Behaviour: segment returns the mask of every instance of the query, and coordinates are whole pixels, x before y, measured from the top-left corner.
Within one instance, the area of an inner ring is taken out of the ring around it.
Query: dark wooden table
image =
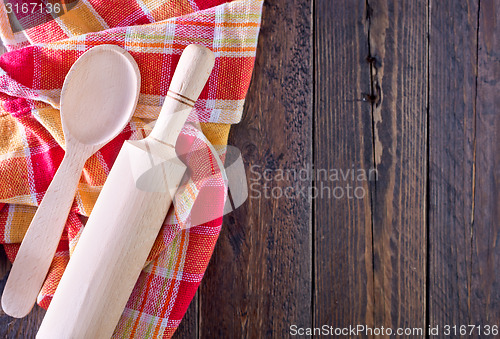
[[[500,0],[441,1],[321,0],[268,0],[265,5],[257,58],[243,121],[232,129],[231,144],[242,150],[249,182],[254,184],[249,201],[225,218],[224,226],[205,278],[179,329],[175,338],[286,338],[296,329],[327,325],[340,328],[359,325],[375,328],[423,328],[427,337],[427,329],[439,327],[439,337],[444,337],[446,326],[467,326],[473,337],[485,337],[487,326],[500,325]],[[0,315],[0,338],[33,338],[44,312],[38,308],[22,321]],[[303,173],[303,177],[277,177],[280,171]],[[269,189],[265,198],[264,183]]]

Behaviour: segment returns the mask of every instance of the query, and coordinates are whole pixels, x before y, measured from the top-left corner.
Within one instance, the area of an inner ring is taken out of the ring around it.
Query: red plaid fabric
[[[216,164],[223,160],[230,124],[239,122],[253,67],[260,24],[262,0],[244,0],[229,2],[218,0],[130,0],[124,1],[80,0],[70,11],[54,19],[20,32],[12,32],[4,7],[0,11],[0,35],[9,52],[0,57],[0,237],[10,260],[14,260],[20,242],[64,154],[64,144],[59,111],[59,97],[64,78],[70,67],[83,52],[99,44],[116,44],[127,50],[139,64],[142,80],[140,97],[134,117],[120,134],[87,161],[64,233],[46,281],[38,298],[39,306],[47,307],[83,228],[85,217],[89,215],[101,188],[124,140],[144,138],[149,132],[148,125],[157,118],[173,73],[183,49],[190,43],[202,44],[213,50],[216,56],[215,67],[189,119],[192,123],[199,122],[200,129],[187,124],[181,133],[186,149],[179,152],[198,155],[184,158],[192,175],[185,179],[184,189],[177,192],[175,209],[171,209],[143,271],[114,334],[115,338],[149,338],[170,337],[178,326],[203,276],[221,227],[222,217],[199,225],[190,225],[189,213],[199,194],[210,194],[213,198],[210,205],[197,207],[208,214],[222,216],[226,187],[223,176],[216,166],[205,166],[206,163]],[[40,20],[28,16],[22,20]],[[193,176],[207,180],[193,180]]]

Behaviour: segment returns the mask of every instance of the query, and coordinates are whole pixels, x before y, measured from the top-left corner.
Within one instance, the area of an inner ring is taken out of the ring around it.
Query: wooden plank
[[[241,123],[233,127],[230,142],[242,151],[251,188],[249,200],[225,219],[215,251],[201,287],[200,310],[200,338],[232,338],[289,337],[290,325],[311,327],[311,198],[298,196],[298,190],[310,188],[311,180],[295,181],[291,178],[274,178],[279,170],[300,170],[312,165],[312,83],[311,60],[311,0],[271,0],[265,2],[254,73],[246,103],[244,118]],[[281,195],[288,186],[294,191],[287,191],[290,198]],[[262,177],[266,169],[268,181]],[[265,184],[275,190],[264,189]]]
[[[500,40],[500,1],[484,0],[480,2],[478,46],[478,69],[476,111],[475,166],[474,208],[472,234],[472,255],[470,324],[483,326],[490,325],[500,326],[500,177]]]
[[[368,52],[368,38],[365,25],[366,9],[366,0],[339,2],[333,7],[330,0],[315,1],[315,125],[314,160],[317,176],[315,184],[320,193],[314,203],[315,257],[314,264],[315,277],[314,312],[314,326],[319,327],[326,324],[339,328],[360,325],[373,326],[372,218],[370,195],[372,182],[368,180],[358,180],[358,171],[369,173],[373,166],[371,103],[361,101],[371,91],[370,76],[370,65],[367,61]],[[348,178],[324,177],[325,171],[329,174],[348,173]],[[356,178],[352,180],[350,171],[355,171]],[[329,187],[333,192],[328,191],[323,187]]]
[[[429,306],[431,325],[470,325],[481,326],[484,332],[487,326],[500,325],[500,279],[497,273],[500,269],[499,224],[499,140],[497,132],[500,127],[500,117],[498,113],[500,82],[500,57],[498,40],[500,35],[500,10],[497,2],[487,1],[463,3],[452,7],[453,12],[437,1],[432,5],[431,56],[431,90],[434,94],[430,107],[431,150],[430,155],[431,200],[430,211],[430,245],[431,255],[429,295]],[[480,334],[477,328],[472,333],[475,338]]]
[[[429,276],[428,292],[429,324],[434,328],[438,325],[442,332],[445,325],[469,325],[470,310],[469,306],[471,282],[471,243],[473,200],[473,182],[476,85],[478,1],[457,2],[452,5],[447,1],[433,0],[430,5],[430,38],[429,81],[430,85],[429,108]]]
[[[394,328],[407,327],[426,328],[426,235],[427,143],[428,45],[428,7],[425,1],[402,1],[368,0],[368,14],[370,53],[374,59],[372,70],[373,87],[379,97],[374,106],[374,159],[378,174],[373,195],[374,306],[375,325]]]

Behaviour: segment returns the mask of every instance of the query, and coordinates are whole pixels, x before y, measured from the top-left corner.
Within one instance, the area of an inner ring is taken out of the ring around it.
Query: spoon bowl
[[[21,244],[4,289],[2,297],[2,307],[5,313],[18,318],[23,317],[31,311],[48,272],[59,242],[74,199],[80,176],[87,158],[112,139],[123,129],[135,110],[140,88],[140,76],[138,67],[134,60],[125,50],[113,45],[101,45],[91,49],[85,53],[75,62],[66,76],[61,95],[61,117],[66,146],[66,153],[55,175],[42,200]]]
[[[75,62],[66,77],[61,94],[61,105],[63,131],[65,135],[85,145],[102,145],[118,134],[129,120],[136,106],[136,100],[140,86],[140,79],[138,67],[131,55],[119,47],[112,45],[101,45],[91,49]],[[123,114],[127,111],[131,114]]]

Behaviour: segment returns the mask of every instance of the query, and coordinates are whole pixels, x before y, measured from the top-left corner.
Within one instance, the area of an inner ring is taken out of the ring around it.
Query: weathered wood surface
[[[500,0],[436,1],[396,1],[266,0],[255,69],[242,122],[233,128],[230,143],[242,150],[250,185],[264,169],[301,169],[314,165],[317,170],[377,170],[377,180],[298,180],[299,188],[350,186],[364,188],[367,196],[360,199],[317,197],[251,199],[225,219],[223,229],[204,280],[175,338],[288,338],[292,324],[304,327],[327,325],[339,327],[362,324],[375,327],[440,327],[440,337],[444,337],[444,325],[500,325],[500,181],[499,177],[500,159]],[[0,338],[31,338],[44,312],[38,309],[23,321],[0,315]],[[270,180],[268,186],[283,188],[297,184],[290,181]],[[471,337],[479,337],[477,328]]]
[[[370,55],[373,60],[371,69],[373,90],[376,97],[373,107],[374,145],[374,162],[379,176],[372,190],[373,216],[374,309],[375,325],[394,328],[407,326],[426,328],[426,242],[427,154],[428,30],[428,8],[426,2],[368,0],[367,14]]]
[[[271,178],[277,169],[298,169],[312,167],[312,90],[311,2],[306,0],[283,1],[275,0],[265,2],[261,32],[253,77],[243,121],[233,128],[230,143],[240,149],[247,168],[247,176],[251,185],[249,201],[226,218],[211,264],[206,273],[200,291],[200,338],[233,338],[286,337],[289,331],[289,325],[310,326],[312,320],[311,251],[311,199],[299,196],[288,198],[283,195],[288,187],[293,187],[294,192],[311,186],[311,180],[296,181]],[[271,171],[266,180],[263,172],[266,168]],[[275,191],[264,189],[266,184]]]
[[[431,30],[430,85],[430,158],[429,261],[429,318],[432,326],[467,325],[481,326],[483,333],[477,328],[468,328],[466,333],[472,337],[485,336],[487,326],[500,325],[500,248],[498,244],[500,224],[499,159],[500,102],[498,94],[500,90],[500,3],[496,1],[474,1],[462,2],[450,7],[438,1],[434,1],[431,6]]]
[[[429,321],[431,326],[470,324],[471,276],[471,258],[474,199],[474,154],[476,99],[478,1],[458,2],[453,7],[442,1],[431,1],[430,16],[430,47],[429,70],[430,83],[429,110],[429,274],[428,287]]]
[[[473,158],[475,163],[474,180],[474,206],[472,218],[471,245],[470,312],[469,323],[477,325],[500,325],[500,94],[500,1],[489,0],[480,2],[477,62],[477,86],[476,90],[474,150]]]
[[[368,172],[373,166],[372,109],[370,102],[363,101],[363,97],[371,93],[369,54],[365,0],[345,2],[345,6],[332,6],[329,0],[315,2],[315,33],[315,61],[314,151],[314,163],[317,175],[315,185],[318,190],[318,196],[314,201],[314,326],[327,324],[337,327],[343,327],[350,324],[364,324],[374,327],[374,306],[373,271],[371,186],[374,182],[363,180],[353,180],[349,173],[348,178],[325,177],[324,173],[344,172],[362,170]]]

